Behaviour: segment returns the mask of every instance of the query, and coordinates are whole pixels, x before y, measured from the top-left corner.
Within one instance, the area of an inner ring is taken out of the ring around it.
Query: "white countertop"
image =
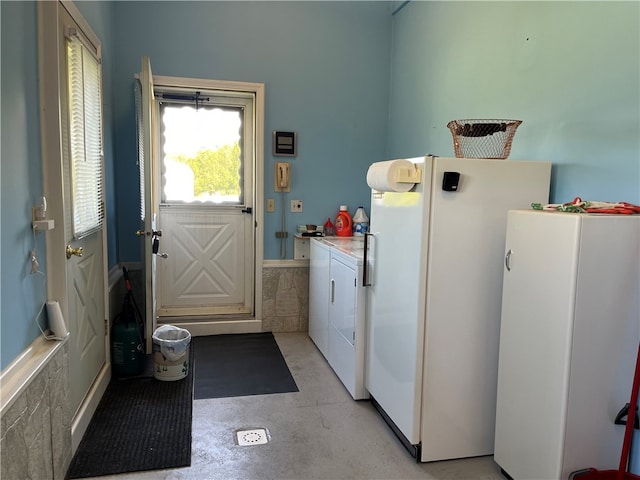
[[[328,236],[326,237],[309,237],[323,244],[334,248],[344,253],[357,259],[362,260],[364,256],[364,236],[352,236],[348,237]]]

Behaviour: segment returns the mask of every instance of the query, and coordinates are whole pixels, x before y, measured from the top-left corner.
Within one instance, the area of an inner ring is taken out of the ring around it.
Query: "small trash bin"
[[[166,381],[171,381],[183,379],[189,374],[189,351],[191,336],[188,330],[170,325],[164,325],[157,328],[152,335],[153,343],[154,376],[157,380]]]

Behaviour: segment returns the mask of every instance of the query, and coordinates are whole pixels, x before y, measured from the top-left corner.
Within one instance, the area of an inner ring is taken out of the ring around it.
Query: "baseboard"
[[[264,260],[263,265],[263,269],[270,268],[309,268],[309,260],[301,260],[298,259],[294,260]]]
[[[103,367],[83,402],[80,408],[74,417],[71,428],[71,441],[72,455],[75,454],[84,434],[111,379],[111,369],[110,364],[106,363]]]
[[[161,320],[163,324],[171,324],[188,330],[193,337],[198,336],[203,336],[225,334],[250,333],[258,333],[262,332],[262,321],[257,319],[237,320],[225,320],[205,321],[201,320],[196,322],[185,319],[180,321],[176,318],[165,318]]]

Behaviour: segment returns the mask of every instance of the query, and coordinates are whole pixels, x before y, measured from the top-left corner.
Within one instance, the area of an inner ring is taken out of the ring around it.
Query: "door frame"
[[[61,136],[62,128],[60,114],[60,89],[61,85],[59,76],[60,54],[58,41],[52,42],[51,38],[57,38],[65,33],[59,31],[59,9],[65,9],[95,45],[99,45],[100,41],[74,4],[66,1],[55,2],[38,2],[39,62],[39,81],[41,146],[43,173],[43,189],[50,218],[61,219],[61,223],[46,233],[46,263],[49,280],[47,284],[47,298],[58,300],[64,317],[68,319],[67,283],[66,279],[67,261],[65,251],[66,243],[63,181],[64,177]],[[111,377],[109,338],[108,331],[105,337],[105,362],[73,418],[71,428],[72,453],[76,451]],[[106,223],[102,228],[103,251],[102,258],[104,289],[104,311],[105,319],[109,319],[108,278]],[[63,380],[71,382],[67,375]]]
[[[186,88],[249,93],[254,95],[254,113],[255,117],[254,146],[255,150],[253,184],[254,194],[254,286],[254,315],[240,316],[218,316],[209,320],[204,320],[197,317],[161,317],[157,319],[163,322],[171,322],[189,330],[192,336],[199,336],[235,333],[254,333],[262,331],[262,281],[264,256],[264,123],[265,87],[264,83],[241,82],[178,77],[153,75],[153,88],[172,87],[182,87]],[[158,175],[154,174],[153,187],[159,188]],[[160,145],[155,145],[155,152],[160,152]],[[159,165],[160,158],[154,158],[153,162]],[[160,142],[156,135],[155,141]],[[150,295],[151,291],[145,294]]]

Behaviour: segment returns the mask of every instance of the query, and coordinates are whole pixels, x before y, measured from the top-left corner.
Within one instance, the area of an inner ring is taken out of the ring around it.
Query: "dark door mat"
[[[162,381],[147,377],[136,377],[112,380],[106,390],[69,467],[66,478],[72,479],[139,471],[185,467],[191,464],[193,373],[189,373],[185,378],[175,381]]]
[[[219,398],[293,392],[299,391],[272,333],[254,333],[250,334],[228,334],[192,338],[191,347],[194,351],[194,399]]]

